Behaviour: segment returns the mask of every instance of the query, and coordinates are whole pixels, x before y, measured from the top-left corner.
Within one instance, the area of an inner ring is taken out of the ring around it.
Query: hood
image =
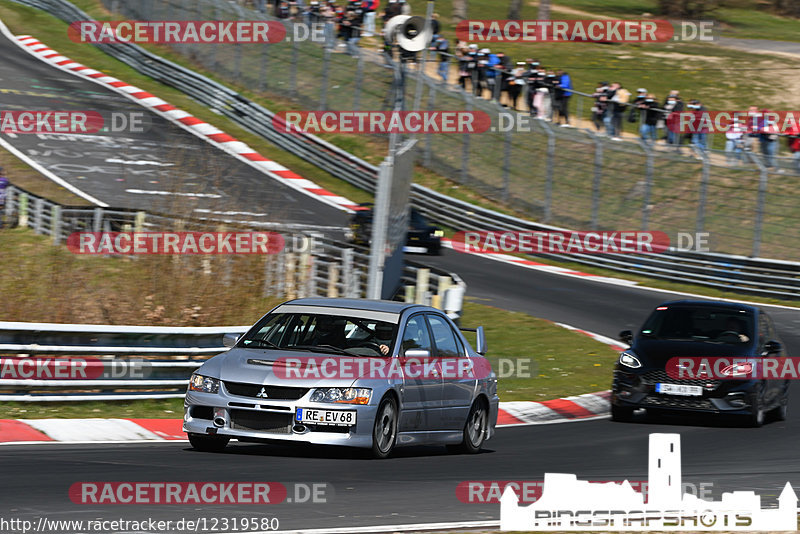
[[[344,377],[326,378],[309,373],[304,373],[303,368],[297,373],[291,374],[286,372],[287,368],[279,363],[274,366],[274,362],[288,358],[314,358],[315,361],[344,358],[361,359],[357,356],[348,356],[302,351],[232,348],[231,350],[208,361],[197,372],[201,374],[207,374],[225,381],[267,385],[311,388],[336,386],[345,387],[352,385],[356,378],[349,375]],[[373,358],[362,358],[369,361]]]

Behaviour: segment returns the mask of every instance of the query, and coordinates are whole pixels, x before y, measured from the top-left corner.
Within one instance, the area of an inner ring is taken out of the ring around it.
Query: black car
[[[781,379],[757,379],[742,373],[724,372],[705,378],[677,378],[673,367],[668,368],[683,360],[670,360],[674,358],[712,359],[724,357],[734,359],[780,358],[785,354],[771,317],[757,307],[734,303],[683,300],[668,302],[656,307],[634,338],[633,332],[627,330],[620,333],[621,339],[631,348],[621,353],[614,371],[611,400],[612,419],[616,421],[631,420],[634,409],[645,408],[649,414],[667,411],[689,413],[727,414],[739,416],[741,420],[751,426],[760,426],[768,415],[781,421],[786,418],[789,381]]]
[[[442,229],[430,224],[417,209],[410,208],[409,225],[404,251],[414,253],[424,253],[438,255],[441,249],[441,239],[444,234]],[[350,221],[350,238],[354,243],[362,245],[369,245],[371,238],[373,214],[372,204],[361,204],[362,209],[355,212]]]

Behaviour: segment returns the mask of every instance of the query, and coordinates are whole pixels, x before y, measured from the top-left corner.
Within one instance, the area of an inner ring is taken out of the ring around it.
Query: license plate
[[[298,408],[296,412],[296,421],[300,423],[320,424],[340,426],[351,426],[356,424],[356,411],[327,410],[303,408]]]
[[[663,383],[656,383],[656,392],[661,393],[684,396],[702,396],[702,387],[697,386]]]

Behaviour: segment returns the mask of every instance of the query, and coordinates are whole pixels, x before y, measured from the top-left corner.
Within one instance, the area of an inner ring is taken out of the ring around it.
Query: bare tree
[[[456,23],[467,19],[467,0],[453,0],[452,7],[452,14],[453,22]]]
[[[507,18],[511,20],[520,20],[521,18],[522,0],[511,0],[509,7],[508,16]]]
[[[550,20],[551,4],[551,0],[540,0],[539,4],[538,17],[539,20]]]

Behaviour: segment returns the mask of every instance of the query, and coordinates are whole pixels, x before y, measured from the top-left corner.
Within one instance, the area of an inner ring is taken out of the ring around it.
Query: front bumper
[[[612,387],[611,403],[616,406],[635,409],[639,408],[675,411],[741,415],[750,413],[750,392],[756,381],[747,380],[727,381],[712,381],[705,383],[701,381],[687,381],[686,383],[703,387],[702,396],[685,396],[659,393],[655,391],[655,385],[658,381],[671,382],[683,382],[668,378],[663,371],[651,371],[644,373],[639,373],[618,369],[614,373],[614,379]]]
[[[324,445],[341,445],[355,447],[370,447],[372,443],[372,433],[377,405],[342,405],[326,403],[315,403],[305,400],[308,395],[298,400],[257,399],[232,396],[222,391],[218,394],[188,391],[185,398],[183,431],[188,433],[223,436],[245,441],[260,440],[276,440]],[[351,410],[356,412],[356,424],[348,427],[318,426],[306,425],[304,431],[298,431],[295,425],[296,408],[315,408],[337,410]],[[218,417],[225,421],[220,426]]]

